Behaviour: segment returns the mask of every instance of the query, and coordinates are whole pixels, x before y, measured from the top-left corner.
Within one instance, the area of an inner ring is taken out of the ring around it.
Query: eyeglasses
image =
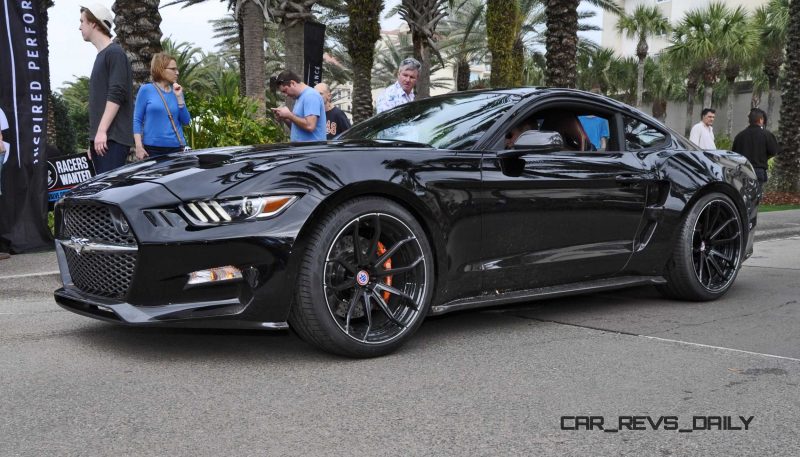
[[[176,67],[167,67],[166,70],[178,71],[178,68]]]

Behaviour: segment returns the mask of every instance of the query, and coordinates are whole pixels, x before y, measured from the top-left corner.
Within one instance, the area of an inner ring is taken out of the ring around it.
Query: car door
[[[608,277],[620,271],[631,256],[634,238],[643,214],[649,173],[635,153],[622,151],[576,151],[564,149],[546,153],[526,152],[517,157],[501,158],[496,150],[485,150],[482,162],[482,188],[478,202],[482,216],[481,263],[475,267],[482,269],[485,290],[520,290]],[[618,112],[608,116],[612,123],[610,149],[622,149],[622,119]]]

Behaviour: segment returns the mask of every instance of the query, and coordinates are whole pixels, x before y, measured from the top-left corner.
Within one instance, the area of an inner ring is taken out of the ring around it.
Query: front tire
[[[392,201],[377,197],[363,197],[346,202],[329,213],[311,232],[298,274],[296,298],[289,317],[290,326],[305,340],[328,352],[359,358],[380,356],[396,350],[418,329],[428,311],[433,290],[433,256],[424,230],[408,211]]]
[[[740,269],[744,240],[741,216],[730,198],[721,193],[710,193],[700,198],[687,214],[682,223],[676,244],[666,268],[667,285],[658,287],[660,291],[668,297],[694,301],[707,301],[717,299],[726,293],[732,285]]]

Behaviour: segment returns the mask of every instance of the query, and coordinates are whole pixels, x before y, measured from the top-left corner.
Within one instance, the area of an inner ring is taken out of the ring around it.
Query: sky
[[[79,30],[80,4],[84,1],[72,0],[55,0],[55,4],[49,11],[49,27],[51,84],[54,90],[60,89],[66,81],[73,81],[79,76],[89,76],[97,51],[92,44],[82,40]],[[171,37],[174,42],[190,42],[208,52],[215,50],[217,40],[213,38],[214,31],[209,21],[227,16],[227,1],[208,0],[205,2],[185,9],[175,5],[161,8],[160,13],[162,17],[161,30],[165,37]],[[397,29],[402,21],[396,16],[390,19],[382,19],[383,29]],[[384,13],[397,4],[401,0],[386,0]],[[596,32],[589,37],[598,42],[600,36]],[[591,9],[588,5],[582,4],[580,9]],[[110,7],[111,1],[100,2]],[[602,16],[598,13],[598,24]]]

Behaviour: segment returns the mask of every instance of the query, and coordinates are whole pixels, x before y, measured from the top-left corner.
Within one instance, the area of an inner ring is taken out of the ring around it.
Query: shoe
[[[12,256],[8,253],[4,252],[0,252],[0,260],[3,260],[8,259]]]

